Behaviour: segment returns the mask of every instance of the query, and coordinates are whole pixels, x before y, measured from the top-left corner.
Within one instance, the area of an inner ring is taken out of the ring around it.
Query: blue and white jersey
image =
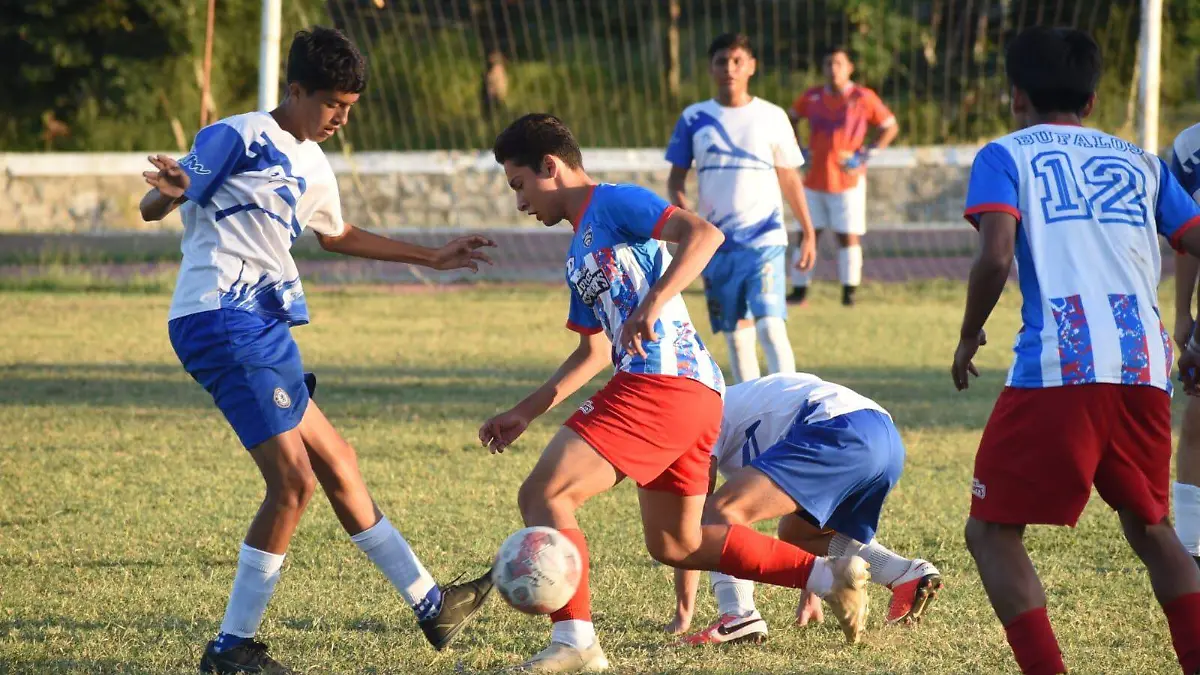
[[[1171,172],[1194,201],[1200,204],[1200,124],[1196,124],[1180,133],[1174,141],[1172,148],[1172,157],[1170,165]]]
[[[297,325],[309,322],[303,289],[289,248],[306,226],[321,234],[339,236],[344,230],[336,178],[323,152],[314,141],[301,142],[280,127],[269,113],[255,112],[225,118],[199,131],[190,153],[178,162],[191,180],[181,212],[184,229],[182,240],[183,258],[168,319],[221,308],[244,310]]]
[[[722,373],[697,333],[681,296],[677,295],[667,301],[654,328],[659,340],[642,345],[648,356],[626,352],[619,347],[620,335],[625,322],[670,264],[671,257],[664,244],[657,240],[662,227],[675,208],[653,192],[639,186],[602,184],[595,186],[580,216],[573,221],[577,224],[566,258],[566,280],[572,292],[567,327],[579,333],[592,334],[604,331],[613,344],[612,359],[616,370],[637,374],[664,374],[694,379],[720,393],[725,389]]]
[[[1166,237],[1176,249],[1185,230],[1200,224],[1200,212],[1161,159],[1107,133],[1075,126],[1038,125],[1007,135],[985,146],[975,158],[969,182],[965,216],[977,227],[980,213],[1003,212],[1018,218],[1015,258],[1022,298],[1022,325],[1014,346],[1015,357],[1006,383],[1011,387],[1036,388],[1092,383],[1147,385],[1169,391],[1173,348],[1160,316],[1156,290],[1162,274],[1158,235]]]
[[[730,386],[726,390],[720,435],[711,452],[718,462],[718,469],[726,479],[764,452],[785,436],[794,424],[814,424],[860,410],[876,410],[888,416],[888,412],[872,400],[844,386],[828,382],[808,373],[778,373]]]
[[[748,104],[737,107],[726,107],[711,99],[691,105],[681,115],[666,150],[666,159],[675,166],[689,168],[695,163],[698,181],[697,213],[719,228],[726,238],[720,250],[788,245],[784,221],[782,196],[775,167],[800,167],[804,161],[788,116],[782,108],[755,97]]]

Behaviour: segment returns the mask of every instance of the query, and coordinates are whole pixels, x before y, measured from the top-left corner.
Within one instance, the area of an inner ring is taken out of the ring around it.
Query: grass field
[[[167,341],[164,319],[170,296],[139,286],[136,292],[19,291],[0,292],[0,656],[1,673],[193,673],[202,647],[218,628],[235,566],[238,543],[261,496],[260,478],[208,397],[180,368]],[[933,282],[920,285],[865,287],[855,311],[837,307],[831,286],[820,288],[809,308],[794,312],[789,326],[800,367],[880,400],[897,419],[909,449],[907,469],[884,512],[880,540],[900,552],[933,560],[946,574],[947,589],[919,629],[883,629],[887,593],[875,588],[871,630],[861,646],[846,647],[834,621],[802,630],[789,625],[798,592],[763,587],[758,601],[773,630],[766,646],[719,649],[675,649],[660,628],[674,609],[668,569],[653,565],[643,547],[633,486],[625,484],[583,508],[580,520],[591,540],[595,620],[603,643],[618,672],[725,673],[1016,673],[1015,666],[962,542],[974,449],[1010,358],[1007,346],[1016,327],[1016,294],[1009,292],[988,328],[994,341],[979,357],[984,374],[967,393],[956,394],[947,375],[961,311],[962,285]],[[307,364],[322,380],[317,401],[358,451],[376,499],[440,580],[484,570],[501,539],[520,526],[515,491],[550,435],[582,395],[537,422],[511,452],[491,457],[474,441],[478,424],[540,383],[574,344],[564,328],[565,290],[535,287],[485,288],[418,293],[352,287],[308,289],[314,324],[295,331]],[[512,664],[545,646],[549,622],[517,614],[495,598],[451,650],[436,654],[424,643],[409,609],[340,529],[327,503],[318,498],[300,526],[261,634],[278,656],[304,672],[370,673],[487,672]],[[1076,530],[1033,528],[1027,541],[1048,588],[1051,615],[1073,673],[1171,673],[1179,671],[1146,575],[1120,538],[1116,519],[1095,499]],[[711,621],[716,609],[704,587],[695,624]],[[687,299],[707,336],[701,297],[690,293]],[[722,341],[709,340],[721,364],[728,363]]]

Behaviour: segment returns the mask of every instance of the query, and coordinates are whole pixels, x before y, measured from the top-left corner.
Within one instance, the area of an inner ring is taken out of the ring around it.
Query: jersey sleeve
[[[1159,234],[1167,238],[1174,249],[1181,251],[1181,238],[1186,231],[1200,225],[1200,208],[1168,168],[1165,162],[1159,157],[1161,177],[1155,209],[1155,217]]]
[[[772,145],[774,153],[774,163],[776,167],[789,168],[798,168],[804,164],[804,159],[791,123],[786,114],[779,114],[775,123],[775,137]]]
[[[570,302],[566,327],[570,330],[585,335],[593,335],[603,331],[603,327],[592,308],[588,307],[581,299],[573,287],[570,296]]]
[[[632,185],[622,185],[610,189],[604,207],[608,221],[619,235],[630,242],[636,242],[659,238],[666,221],[677,208],[658,195],[648,189]]]
[[[677,167],[684,168],[690,168],[693,162],[692,129],[685,116],[681,115],[675,127],[666,149],[665,157],[668,162]]]
[[[882,128],[890,127],[896,123],[894,114],[876,93],[872,91],[870,95],[871,104],[869,109],[868,122],[870,125]]]
[[[201,206],[207,206],[216,191],[233,172],[239,161],[246,157],[246,144],[240,132],[224,122],[219,122],[203,129],[197,134],[191,151],[179,161],[180,168],[190,177],[190,184],[184,195],[187,199]]]
[[[310,192],[319,190],[318,194],[314,195],[318,200],[314,210],[307,223],[307,227],[320,234],[332,237],[337,237],[344,233],[345,229],[340,200],[340,194],[335,176],[329,167],[326,180],[317,185],[310,186]]]
[[[1196,201],[1200,203],[1200,147],[1187,147],[1187,131],[1176,138],[1172,146],[1170,172],[1178,181],[1186,192]]]
[[[969,178],[964,216],[977,230],[979,226],[979,216],[984,213],[999,212],[1010,214],[1020,221],[1022,217],[1019,208],[1018,171],[1011,154],[1002,146],[996,143],[990,143],[978,152],[973,163]]]

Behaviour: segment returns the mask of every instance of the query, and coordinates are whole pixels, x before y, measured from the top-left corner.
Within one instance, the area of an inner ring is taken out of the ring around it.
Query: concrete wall
[[[424,227],[489,228],[513,226],[535,227],[537,223],[518,214],[502,173],[488,153],[432,152],[424,153],[364,153],[329,156],[338,175],[347,222],[378,229]],[[146,188],[139,174],[150,166],[142,153],[70,153],[30,154],[0,153],[0,233],[95,233],[177,229],[180,223],[175,215],[160,223],[142,223],[136,207]],[[897,148],[884,151],[871,165],[868,183],[868,217],[874,228],[917,226],[960,225],[968,171],[976,148],[962,147]],[[598,181],[640,183],[664,195],[668,167],[659,149],[585,150],[585,165]],[[688,192],[695,195],[694,181]]]

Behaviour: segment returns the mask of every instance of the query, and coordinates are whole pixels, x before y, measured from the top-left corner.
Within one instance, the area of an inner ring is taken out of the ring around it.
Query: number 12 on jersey
[[[1040,202],[1045,223],[1050,224],[1063,222],[1096,220],[1101,223],[1145,227],[1148,223],[1146,180],[1143,172],[1126,158],[1108,155],[1090,157],[1077,171],[1070,156],[1066,152],[1055,150],[1039,153],[1031,162],[1034,175],[1038,178],[1042,196]]]

